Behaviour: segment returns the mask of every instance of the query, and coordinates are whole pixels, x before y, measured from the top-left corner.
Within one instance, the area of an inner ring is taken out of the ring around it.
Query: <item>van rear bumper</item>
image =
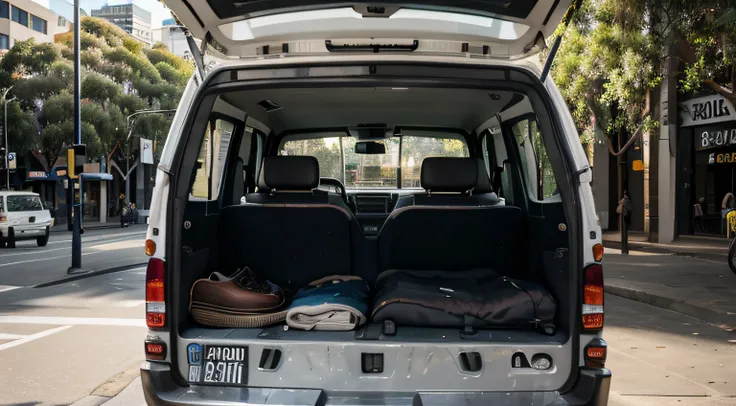
[[[180,386],[174,381],[169,365],[163,363],[145,362],[141,369],[142,384],[146,400],[149,405],[207,405],[211,404],[226,405],[282,405],[286,406],[307,405],[375,406],[386,405],[406,405],[439,406],[459,404],[466,405],[501,405],[510,406],[523,405],[586,406],[607,406],[610,386],[611,372],[607,369],[581,368],[577,384],[570,392],[560,395],[553,392],[466,392],[462,393],[434,392],[399,393],[366,393],[344,392],[327,393],[321,390],[223,387],[209,386]]]

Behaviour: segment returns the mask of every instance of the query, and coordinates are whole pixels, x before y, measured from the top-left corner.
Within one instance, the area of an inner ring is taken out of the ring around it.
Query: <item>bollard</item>
[[[621,215],[621,251],[622,255],[629,255],[628,244],[628,228],[625,217],[626,213],[624,210],[624,214]]]

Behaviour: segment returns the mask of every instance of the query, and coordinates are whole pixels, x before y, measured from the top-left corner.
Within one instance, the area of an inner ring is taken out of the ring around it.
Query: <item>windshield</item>
[[[301,155],[314,156],[319,161],[320,177],[331,177],[341,180],[347,188],[363,189],[370,188],[421,188],[420,182],[421,164],[426,157],[469,157],[467,144],[455,134],[425,136],[417,134],[391,138],[377,142],[385,146],[385,154],[357,154],[355,151],[356,137],[328,134],[324,137],[308,138],[294,137],[285,141],[280,151],[280,155]]]
[[[16,195],[14,196],[8,196],[7,201],[8,211],[11,212],[32,211],[36,211],[43,210],[43,206],[39,197],[34,195]]]

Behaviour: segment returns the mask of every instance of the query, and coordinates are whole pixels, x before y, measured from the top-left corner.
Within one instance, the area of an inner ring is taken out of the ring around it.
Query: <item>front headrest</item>
[[[485,162],[479,158],[477,160],[477,183],[475,188],[472,193],[475,195],[480,194],[491,193],[493,190],[486,168]]]
[[[476,160],[472,158],[459,158],[433,157],[424,159],[421,170],[421,176],[420,180],[422,188],[428,191],[435,192],[453,192],[460,193],[472,190],[476,187],[478,173]]]
[[[264,157],[263,174],[266,186],[273,190],[297,190],[301,191],[312,190],[318,187],[319,183],[319,167],[317,159],[311,156],[270,156],[265,158]]]

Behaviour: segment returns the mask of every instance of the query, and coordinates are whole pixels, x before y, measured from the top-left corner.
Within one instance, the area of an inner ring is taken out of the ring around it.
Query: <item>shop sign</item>
[[[736,111],[730,101],[719,95],[712,95],[688,100],[680,104],[680,116],[682,120],[682,126],[685,127],[700,125],[704,125],[721,122],[736,120]]]
[[[28,177],[31,178],[37,178],[44,179],[48,177],[48,175],[46,172],[42,171],[29,171],[28,173]]]
[[[710,153],[708,163],[712,165],[715,164],[729,164],[736,163],[736,152],[728,152],[724,153]]]
[[[694,139],[696,151],[732,146],[736,146],[736,123],[723,123],[725,124],[698,128],[696,129]]]

